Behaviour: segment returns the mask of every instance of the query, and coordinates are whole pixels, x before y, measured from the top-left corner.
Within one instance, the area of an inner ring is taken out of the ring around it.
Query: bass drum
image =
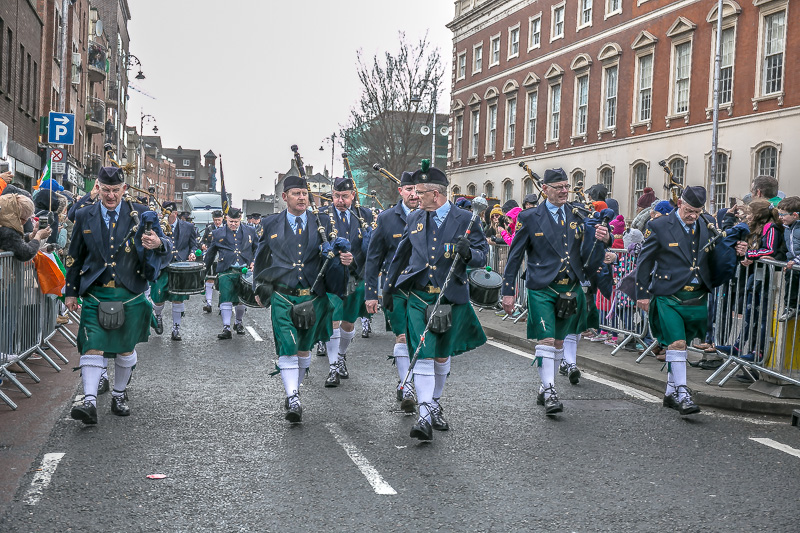
[[[166,269],[168,274],[168,289],[171,294],[180,295],[202,294],[205,290],[205,267],[203,263],[193,262],[177,262],[168,265]]]
[[[253,285],[253,271],[249,271],[245,274],[241,274],[238,285],[238,294],[240,302],[245,306],[254,308],[269,307],[270,303],[270,298],[262,299],[263,305],[259,305],[256,301],[256,294]]]
[[[494,307],[499,303],[502,284],[502,278],[497,272],[480,269],[482,270],[474,270],[468,275],[470,299],[476,306],[489,308]]]

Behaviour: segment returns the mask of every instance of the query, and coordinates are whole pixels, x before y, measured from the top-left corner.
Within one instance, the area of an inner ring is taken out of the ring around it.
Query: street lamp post
[[[126,62],[126,69],[130,71],[131,65],[130,61],[133,60],[138,67],[138,72],[134,79],[141,80],[145,80],[145,75],[143,74],[141,62],[138,57],[132,54],[127,54],[125,58]]]
[[[143,148],[143,130],[145,121],[154,123],[153,128],[153,133],[156,134],[159,128],[155,124],[156,120],[154,116],[149,114],[145,114],[141,111],[140,116],[139,141],[138,152],[139,160],[137,166],[137,181],[136,186],[141,188],[141,174],[142,170]]]
[[[433,86],[432,95],[432,123],[431,134],[432,138],[431,155],[431,165],[436,167],[436,132],[437,98],[437,91],[435,86]],[[412,96],[409,101],[418,105],[422,102],[421,96]]]
[[[333,190],[334,170],[335,143],[336,138],[336,134],[337,133],[333,132],[330,137],[327,137],[323,140],[329,140],[331,143],[331,164],[329,177],[330,179],[331,191]],[[325,149],[320,145],[320,151],[323,151]]]

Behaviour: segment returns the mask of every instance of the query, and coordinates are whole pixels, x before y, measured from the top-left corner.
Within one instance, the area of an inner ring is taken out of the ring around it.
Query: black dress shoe
[[[696,366],[702,369],[707,370],[714,370],[720,367],[723,363],[723,359],[714,359],[710,360],[700,360]]]
[[[324,342],[320,341],[317,344],[316,356],[326,356],[327,354],[327,350],[326,345]]]
[[[544,390],[550,394],[544,399],[545,414],[549,416],[559,413],[563,411],[563,404],[559,400],[556,393],[554,387],[550,387]]]
[[[339,376],[343,379],[349,379],[349,374],[348,370],[346,366],[346,356],[342,354],[339,354],[338,369]]]
[[[212,306],[209,304],[205,304],[207,305],[204,305],[202,309],[203,309],[204,313],[211,313],[212,311]]]
[[[171,339],[174,341],[181,341],[182,339],[180,332],[178,328],[173,328],[173,329],[171,333]]]
[[[677,400],[675,393],[671,394],[665,394],[663,398],[663,402],[662,403],[663,407],[667,407],[673,409],[678,410],[681,404]]]
[[[218,334],[218,339],[231,339],[232,335],[230,327],[223,327],[223,329],[222,333]]]
[[[85,401],[81,404],[73,406],[70,413],[71,418],[82,422],[85,424],[90,425],[97,424],[97,411],[95,406],[89,401]]]
[[[291,423],[300,423],[302,420],[302,407],[300,404],[298,395],[294,394],[286,399],[287,408],[286,410],[285,419]]]
[[[410,432],[410,437],[420,439],[418,440],[428,441],[432,440],[433,434],[432,428],[430,423],[422,417],[412,428]]]
[[[130,409],[127,403],[125,395],[124,394],[119,396],[112,396],[111,409],[112,414],[119,416],[130,416]]]
[[[370,330],[368,326],[363,326],[362,329],[362,335],[361,333],[362,338],[369,338],[370,336]]]
[[[579,384],[581,373],[576,365],[570,365],[567,376],[571,384],[575,385]]]
[[[234,329],[236,333],[240,335],[245,334],[245,328],[241,322],[239,322],[234,325]]]
[[[431,425],[435,430],[442,431],[449,431],[449,425],[443,415],[443,409],[437,401],[437,404],[430,409],[431,419]]]
[[[544,406],[545,404],[544,392],[542,391],[537,394],[537,402],[536,400],[537,405]]]
[[[159,335],[163,334],[163,329],[164,331],[162,316],[158,315],[156,317],[156,326],[154,329],[155,333]]]
[[[110,384],[108,378],[105,376],[101,376],[98,386],[98,395],[104,394],[108,392],[110,389]]]
[[[677,386],[676,396],[680,394],[683,390],[683,398],[679,401],[678,412],[682,415],[694,414],[700,412],[701,410],[699,406],[695,404],[691,396],[692,392],[687,386]]]
[[[337,368],[330,368],[329,374],[325,382],[324,386],[329,388],[334,387],[338,387],[340,383],[340,376]]]

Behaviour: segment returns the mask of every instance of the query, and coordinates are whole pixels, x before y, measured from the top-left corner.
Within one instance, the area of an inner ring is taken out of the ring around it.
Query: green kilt
[[[219,303],[232,303],[236,306],[239,302],[238,292],[241,275],[242,274],[241,269],[231,268],[218,274],[217,283],[217,289],[219,292]]]
[[[292,296],[274,292],[271,297],[271,320],[277,355],[282,356],[296,355],[300,351],[309,351],[319,341],[327,342],[330,338],[332,333],[332,307],[328,298],[324,296],[320,297],[314,295],[304,296]],[[313,305],[316,315],[315,327],[305,330],[298,330],[291,321],[291,309],[292,305],[308,301],[314,299]]]
[[[78,353],[83,354],[90,350],[102,350],[105,357],[114,357],[119,353],[133,352],[137,343],[148,341],[151,327],[155,327],[156,322],[152,312],[152,303],[142,294],[135,294],[122,287],[115,288],[91,287],[83,299],[80,323],[77,338]],[[106,330],[101,327],[98,321],[98,312],[99,302],[108,302],[110,301],[120,301],[124,302],[125,322],[121,328],[113,330]]]
[[[407,304],[408,294],[402,291],[398,291],[392,295],[393,310],[389,311],[384,308],[383,310],[386,323],[386,332],[391,331],[397,336],[405,334],[407,325]]]
[[[168,300],[175,302],[180,302],[189,300],[189,295],[174,295],[169,292],[168,287],[169,289],[168,279],[169,275],[167,269],[163,269],[156,282],[150,282],[151,291],[150,296],[152,300],[155,304],[161,304]]]
[[[677,341],[690,341],[695,338],[704,339],[706,334],[708,311],[708,293],[699,293],[695,291],[679,291],[675,296],[656,296],[651,299],[648,312],[651,329],[654,337],[663,345],[667,346]],[[680,302],[700,298],[696,304],[682,306]]]
[[[435,334],[429,331],[426,335],[425,341],[418,355],[419,359],[444,358],[457,355],[476,348],[486,343],[487,338],[471,304],[452,304],[452,327],[445,334]],[[406,299],[398,299],[395,292],[394,310],[405,306],[407,333],[407,343],[410,354],[414,354],[426,324],[426,309],[429,304],[434,304],[439,295],[418,291],[410,291]]]
[[[587,310],[586,297],[580,285],[560,285],[553,283],[543,289],[535,290],[528,289],[527,302],[528,306],[527,327],[527,338],[539,340],[550,338],[562,341],[568,334],[579,334],[587,329]],[[556,319],[555,306],[560,293],[571,292],[575,292],[577,309],[573,315],[565,319]]]
[[[596,305],[597,291],[592,292],[590,291],[586,296],[588,316],[587,317],[587,329],[591,329],[600,330],[600,315]]]
[[[369,316],[366,309],[365,300],[365,281],[361,279],[358,283],[354,292],[343,299],[333,294],[328,294],[329,299],[333,309],[333,321],[345,321],[350,323],[354,323],[361,317],[365,317]]]

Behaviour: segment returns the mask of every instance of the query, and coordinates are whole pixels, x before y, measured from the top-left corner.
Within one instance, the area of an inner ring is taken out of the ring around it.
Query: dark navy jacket
[[[674,295],[696,277],[708,290],[714,286],[710,262],[710,254],[706,253],[703,248],[710,238],[709,231],[705,224],[699,221],[695,223],[695,235],[686,232],[680,222],[676,209],[669,215],[650,220],[641,252],[638,259],[636,280],[637,299],[646,299],[656,296]]]
[[[445,290],[443,297],[453,304],[466,304],[469,300],[466,267],[481,268],[485,266],[488,252],[488,244],[481,227],[479,218],[471,225],[472,213],[451,204],[450,210],[443,224],[439,228],[428,216],[428,211],[419,209],[408,216],[406,229],[390,265],[384,290],[392,293],[400,289],[409,290],[430,284],[441,289],[456,254],[447,252],[465,233],[471,227],[469,238],[472,257],[467,265],[462,261],[456,266],[453,277]]]
[[[365,231],[372,231],[369,227],[366,229],[362,229],[361,224],[355,213],[354,207],[349,210],[349,227],[343,227],[342,223],[339,217],[339,211],[332,205],[327,207],[325,212],[329,217],[331,225],[337,230],[337,237],[342,237],[351,242],[351,252],[353,255],[353,261],[349,267],[350,273],[354,275],[358,280],[363,279],[367,252],[366,248],[362,247],[362,243]],[[363,219],[369,226],[373,219],[372,213],[368,208],[360,207],[360,212]]]
[[[207,247],[211,245],[212,239],[212,234],[214,230],[218,229],[213,222],[207,224],[203,232],[203,234],[200,240],[200,244],[205,244]],[[224,221],[223,223],[221,227],[225,226]]]
[[[590,272],[593,276],[602,265],[606,244],[595,240],[593,226],[586,226],[581,219],[571,212],[569,204],[565,206],[565,227],[567,238],[567,245],[563,247],[561,237],[563,231],[553,218],[545,202],[535,207],[521,212],[517,220],[519,228],[516,232],[512,241],[505,270],[502,291],[503,296],[514,295],[516,275],[527,252],[526,288],[536,291],[547,286],[555,280],[567,262],[576,282],[585,282]],[[583,267],[591,252],[592,257],[585,271]]]
[[[406,214],[401,200],[393,208],[383,211],[377,218],[377,227],[373,230],[367,253],[365,269],[366,291],[366,300],[378,300],[378,279],[381,272],[387,271],[400,241],[403,236],[406,225]]]
[[[82,296],[94,282],[105,283],[113,279],[116,286],[122,286],[134,293],[142,293],[148,288],[144,265],[145,257],[157,276],[163,266],[168,265],[172,244],[168,239],[162,238],[163,248],[148,254],[139,254],[131,239],[124,240],[134,223],[131,213],[131,207],[141,214],[148,210],[146,206],[122,200],[120,211],[114,231],[106,227],[101,211],[101,202],[96,202],[77,211],[69,253],[66,260],[66,296]]]
[[[191,223],[177,219],[175,229],[171,237],[173,243],[172,258],[172,262],[180,262],[187,261],[190,254],[198,249],[198,234],[195,226]]]
[[[296,236],[289,225],[285,211],[262,218],[261,225],[263,230],[256,254],[254,269],[254,285],[268,284],[285,286],[291,288],[297,287],[308,288],[315,282],[324,260],[321,256],[320,251],[323,241],[316,218],[311,212],[307,212],[307,225],[301,236]],[[325,286],[316,288],[315,293],[323,295],[327,292],[335,294],[343,294],[345,287],[344,269],[337,258],[329,262],[324,278]],[[328,216],[320,212],[318,220],[328,235],[331,228]]]
[[[87,193],[71,206],[67,213],[67,217],[70,221],[75,222],[76,214],[81,208],[92,205],[97,201],[91,199],[90,193]]]
[[[254,259],[258,245],[258,241],[255,230],[251,227],[241,224],[235,233],[230,230],[226,223],[223,226],[214,230],[212,234],[212,241],[204,255],[204,260],[207,270],[210,271],[211,265],[216,261],[216,272],[221,273],[238,264],[249,268]]]

